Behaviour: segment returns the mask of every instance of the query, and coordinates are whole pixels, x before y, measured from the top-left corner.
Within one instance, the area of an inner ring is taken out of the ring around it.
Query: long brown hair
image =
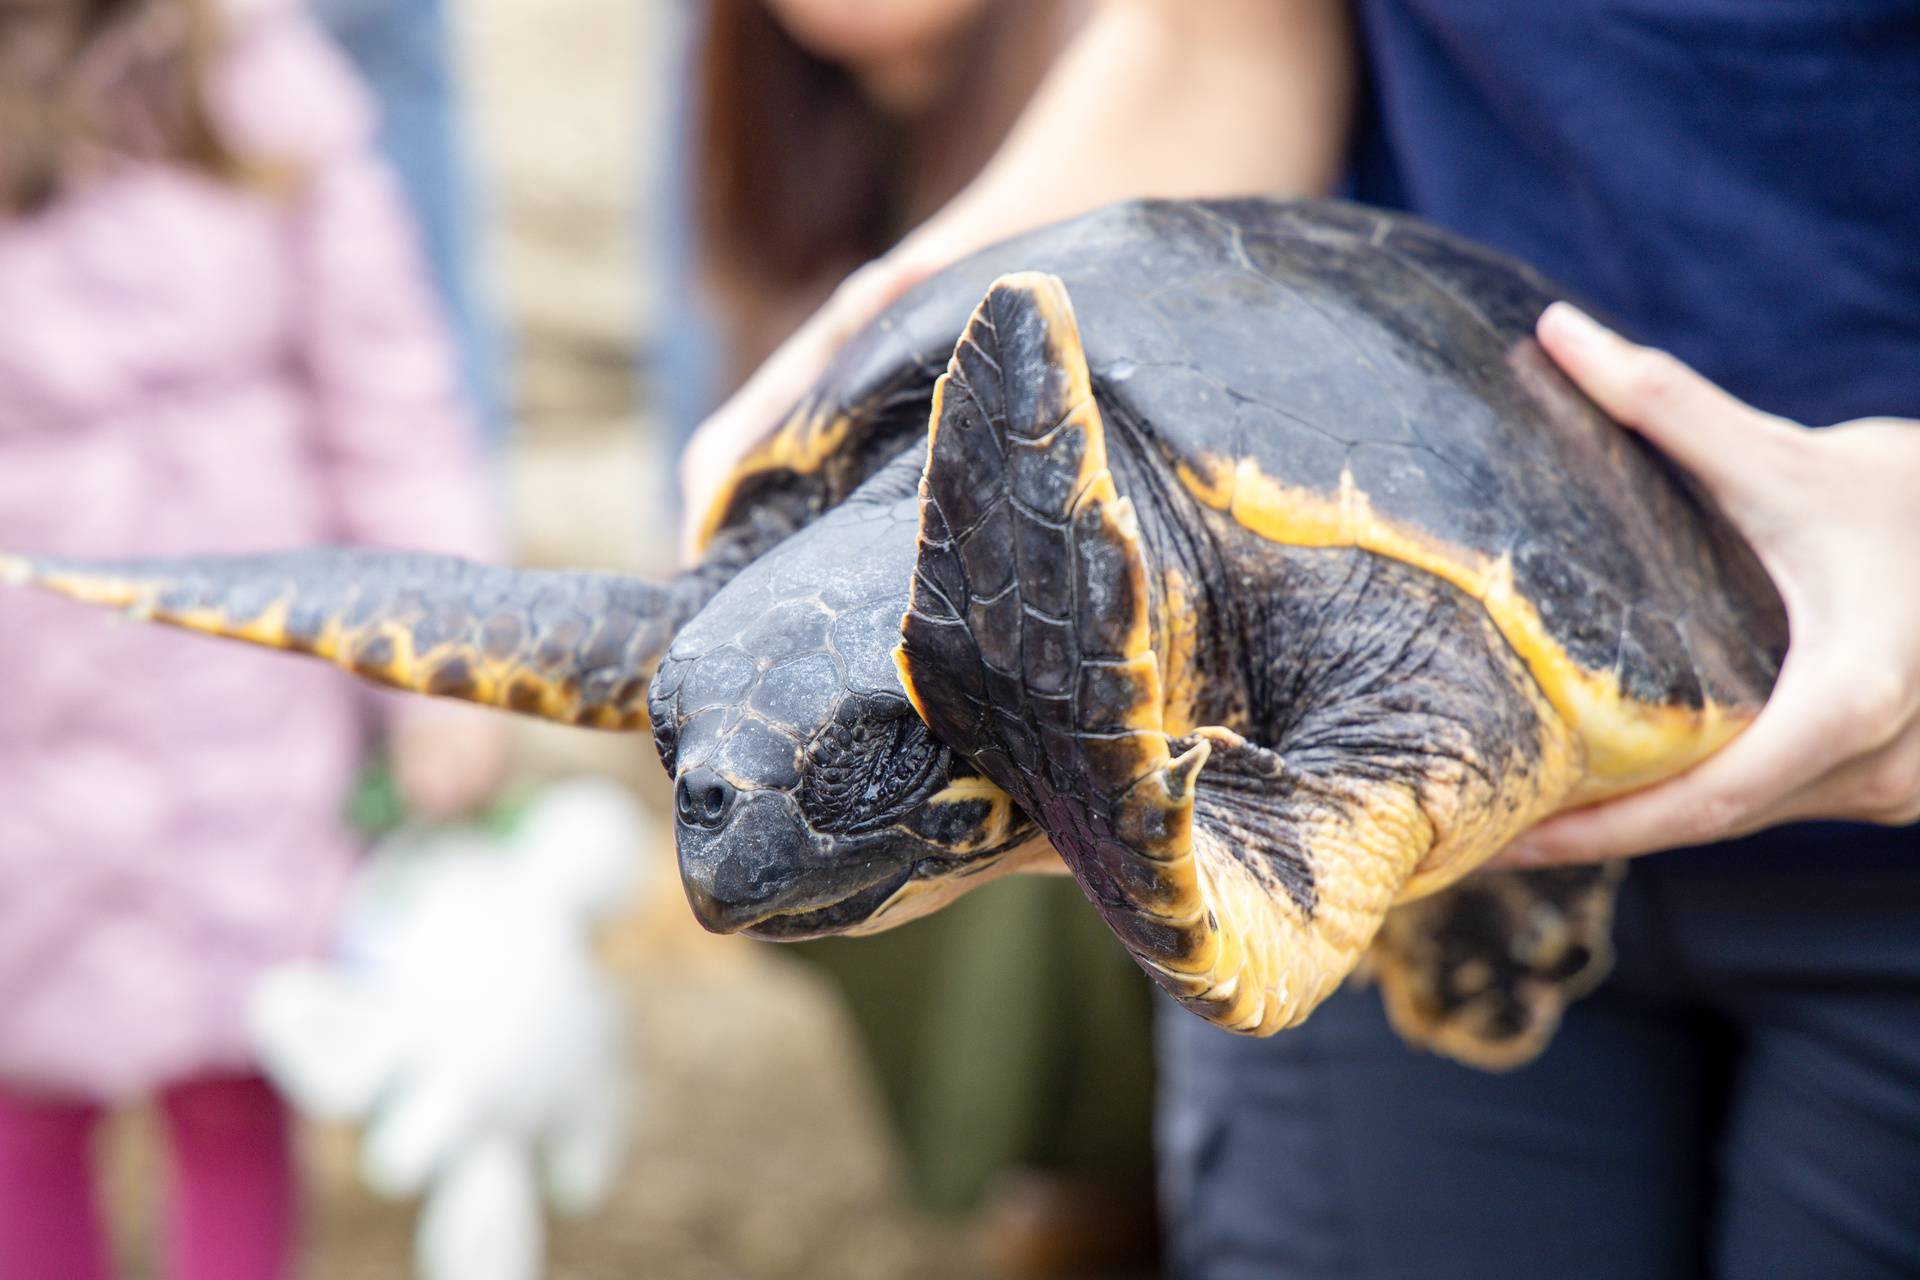
[[[737,274],[786,286],[808,279],[833,262],[855,263],[883,252],[899,229],[899,182],[885,159],[899,154],[899,127],[868,100],[849,70],[813,55],[788,34],[762,0],[708,0],[697,78],[700,91],[695,128],[697,209],[707,256]]]
[[[43,209],[60,195],[64,184],[88,164],[119,157],[163,159],[227,180],[242,180],[249,169],[222,138],[207,97],[208,74],[220,47],[220,23],[211,0],[0,0],[0,215],[23,215]]]

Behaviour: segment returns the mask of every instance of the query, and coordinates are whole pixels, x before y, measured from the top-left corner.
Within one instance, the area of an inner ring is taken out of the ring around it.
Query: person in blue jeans
[[[500,444],[510,419],[506,342],[477,270],[482,208],[467,149],[458,82],[442,0],[313,0],[314,13],[375,94],[379,111],[378,146],[399,175],[456,342],[463,387],[489,444]]]
[[[1239,1040],[1175,1012],[1161,1023],[1160,1167],[1173,1270],[1194,1280],[1270,1277],[1871,1277],[1920,1275],[1920,817],[1920,221],[1920,7],[1911,0],[1473,0],[1105,0],[981,179],[877,262],[864,269],[698,433],[682,469],[692,508],[845,336],[926,271],[1008,233],[1126,195],[1336,191],[1409,211],[1531,262],[1649,345],[1629,341],[1565,305],[1541,317],[1540,342],[1589,395],[1692,472],[1752,541],[1788,604],[1792,649],[1768,708],[1735,742],[1681,779],[1544,823],[1502,856],[1519,867],[1667,852],[1636,865],[1619,905],[1615,975],[1571,1012],[1551,1049],[1517,1072],[1488,1076],[1404,1048],[1366,990],[1337,995],[1301,1027],[1264,1041]]]

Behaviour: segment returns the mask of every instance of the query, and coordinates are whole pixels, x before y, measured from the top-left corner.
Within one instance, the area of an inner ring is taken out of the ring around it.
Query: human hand
[[[1546,310],[1537,328],[1541,343],[1573,380],[1613,417],[1641,434],[1698,478],[1753,547],[1785,602],[1792,641],[1773,694],[1753,723],[1724,748],[1686,773],[1644,791],[1553,817],[1515,840],[1493,863],[1513,867],[1598,861],[1733,837],[1792,820],[1822,818],[1900,825],[1920,821],[1920,529],[1920,420],[1865,419],[1817,431],[1750,408],[1664,352],[1633,345],[1562,302]]]
[[[409,703],[393,717],[388,734],[388,754],[395,785],[408,815],[437,820],[458,816],[482,806],[499,786],[506,775],[509,753],[508,727],[497,712],[439,702]]]
[[[823,306],[784,342],[724,404],[695,430],[680,458],[679,476],[683,505],[681,544],[683,558],[690,561],[697,555],[712,504],[741,459],[766,436],[822,374],[834,356],[853,335],[900,296],[944,263],[905,244],[847,276]]]

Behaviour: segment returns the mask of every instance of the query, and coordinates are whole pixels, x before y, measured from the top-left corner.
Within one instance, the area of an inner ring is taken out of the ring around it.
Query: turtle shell
[[[710,544],[720,532],[750,523],[762,503],[800,498],[802,519],[810,519],[838,503],[905,448],[923,448],[933,388],[979,299],[997,278],[1013,271],[1035,270],[1060,276],[1075,287],[1102,288],[1110,298],[1102,328],[1117,340],[1129,303],[1112,291],[1124,285],[1130,262],[1110,260],[1110,254],[1146,252],[1164,235],[1185,236],[1194,230],[1153,213],[1182,206],[1140,203],[1119,205],[1003,241],[951,265],[908,292],[850,340],[811,389],[740,462],[703,517],[703,535]],[[1249,210],[1289,208],[1276,202],[1244,202]],[[1169,257],[1164,264],[1177,269],[1178,257]]]
[[[953,267],[902,300],[852,346],[809,402],[740,469],[743,480],[801,479],[832,495],[872,469],[855,458],[918,444],[932,382],[982,292],[1007,270],[1041,270],[1062,277],[1073,304],[1102,412],[1110,423],[1158,455],[1200,506],[1280,544],[1359,547],[1437,574],[1480,601],[1587,749],[1588,796],[1627,789],[1681,769],[1735,733],[1766,698],[1785,648],[1785,612],[1758,561],[1721,515],[1665,458],[1611,421],[1563,377],[1532,337],[1546,304],[1566,294],[1526,268],[1412,219],[1335,202],[1238,201],[1124,203],[1004,244]]]

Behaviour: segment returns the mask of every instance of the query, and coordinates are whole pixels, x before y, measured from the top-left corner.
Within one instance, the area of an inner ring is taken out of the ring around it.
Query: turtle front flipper
[[[1276,754],[1221,728],[1175,739],[1165,730],[1161,670],[1151,642],[1148,556],[1131,503],[1118,495],[1107,463],[1105,434],[1065,289],[1051,276],[1003,277],[982,301],[936,393],[928,462],[921,488],[921,543],[899,658],[910,697],[937,736],[970,758],[1039,822],[1097,909],[1151,976],[1192,1010],[1233,1030],[1263,1034],[1296,1022],[1352,971],[1395,897],[1433,843],[1434,831],[1413,794],[1291,771]]]
[[[139,617],[265,646],[316,655],[368,679],[407,690],[480,703],[561,722],[608,729],[645,729],[647,681],[686,607],[675,587],[610,573],[513,570],[428,554],[355,549],[318,549],[280,554],[115,562],[0,555],[0,581],[36,586],[85,602],[127,610]]]

